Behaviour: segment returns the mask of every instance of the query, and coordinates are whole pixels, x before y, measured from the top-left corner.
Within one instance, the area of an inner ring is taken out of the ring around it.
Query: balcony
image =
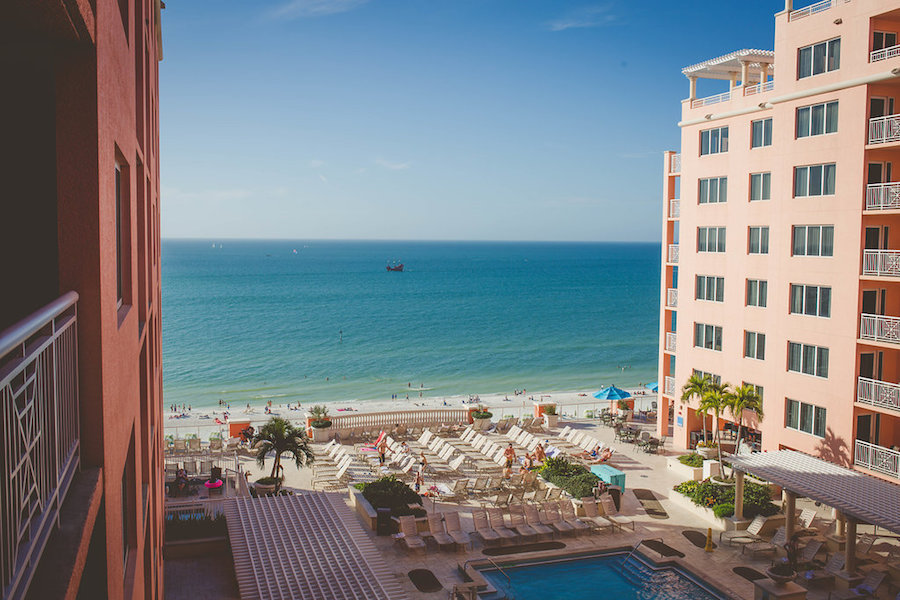
[[[862,314],[860,325],[860,338],[878,342],[885,342],[895,344],[900,344],[900,318],[895,317],[866,314]]]
[[[679,244],[670,244],[668,248],[668,263],[679,263]]]
[[[748,96],[755,95],[774,90],[774,79],[768,81],[759,83],[754,85],[746,86],[743,89],[743,95]]]
[[[677,308],[678,298],[678,290],[675,288],[668,288],[667,293],[666,306],[669,308]]]
[[[863,377],[858,377],[858,385],[857,402],[868,405],[900,412],[900,385],[881,381]]]
[[[866,201],[865,210],[891,210],[900,209],[900,183],[892,182],[891,183],[869,184],[866,190]]]
[[[675,353],[676,343],[676,333],[672,332],[666,332],[665,343],[665,351]]]
[[[896,45],[891,47],[873,51],[870,54],[870,61],[872,63],[900,56],[900,45]]]
[[[4,445],[2,469],[0,473],[0,498],[4,498],[0,519],[0,588],[8,599],[24,598],[52,531],[58,526],[60,510],[80,465],[77,336],[77,293],[70,292],[0,333],[0,396],[3,400],[2,409]]]
[[[669,204],[669,218],[680,218],[680,199],[670,199]]]
[[[693,99],[691,102],[691,108],[697,108],[716,104],[724,102],[730,101],[731,97],[731,91],[727,91],[716,95],[703,98]]]
[[[675,397],[675,391],[676,387],[675,382],[675,378],[670,376],[665,376],[664,381],[664,394],[671,397]]]
[[[804,8],[792,11],[789,15],[789,21],[794,21],[828,10],[837,5],[849,2],[851,0],[823,0]]]
[[[681,157],[680,153],[677,153],[670,156],[669,174],[676,174],[680,173],[681,167]]]
[[[884,447],[859,440],[855,440],[854,464],[861,467],[890,476],[894,478],[900,479],[900,452]]]
[[[871,118],[869,121],[869,127],[868,144],[876,144],[900,141],[900,115],[895,114],[886,116]]]
[[[864,250],[862,274],[870,276],[879,276],[900,277],[900,251],[890,250]]]

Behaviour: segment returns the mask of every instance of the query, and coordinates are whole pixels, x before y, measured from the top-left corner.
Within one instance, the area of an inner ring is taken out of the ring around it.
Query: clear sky
[[[169,0],[163,14],[164,61],[160,65],[162,236],[213,238],[658,241],[661,227],[662,151],[679,147],[680,102],[689,90],[680,68],[744,47],[772,49],[775,13],[784,8],[783,0],[728,0],[572,2],[565,0]],[[723,82],[710,82],[700,95],[724,92]]]

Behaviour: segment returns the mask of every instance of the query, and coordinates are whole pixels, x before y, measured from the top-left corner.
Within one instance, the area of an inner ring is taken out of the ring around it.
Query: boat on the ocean
[[[404,264],[403,263],[399,263],[393,262],[395,263],[389,264],[385,267],[387,271],[391,271],[402,272],[404,268]]]

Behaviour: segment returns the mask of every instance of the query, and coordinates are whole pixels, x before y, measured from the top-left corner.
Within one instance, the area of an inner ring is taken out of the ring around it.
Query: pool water
[[[626,560],[626,553],[581,558],[538,562],[502,568],[509,577],[510,582],[495,568],[486,569],[481,572],[500,593],[497,598],[507,597],[516,600],[540,600],[587,599],[600,597],[621,600],[721,600],[722,597],[703,587],[687,574],[675,567],[651,567],[635,554]]]

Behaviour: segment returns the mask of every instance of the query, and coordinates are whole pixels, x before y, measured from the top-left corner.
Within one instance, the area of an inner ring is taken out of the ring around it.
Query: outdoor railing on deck
[[[679,263],[679,244],[670,244],[668,247],[668,263]]]
[[[767,81],[758,83],[754,85],[746,86],[744,88],[743,95],[746,96],[754,95],[770,91],[774,89],[774,79]]]
[[[678,290],[674,288],[667,288],[667,295],[666,306],[670,308],[677,308],[678,300]]]
[[[892,410],[900,412],[900,385],[881,381],[863,377],[858,377],[858,388],[857,401],[861,403]]]
[[[672,332],[666,332],[665,343],[665,350],[669,352],[675,352],[676,346],[676,333]]]
[[[862,314],[860,325],[860,338],[874,341],[895,343],[896,344],[900,343],[900,318],[888,316]]]
[[[849,2],[851,0],[823,0],[803,8],[792,11],[789,15],[789,21],[795,21],[817,13],[825,11],[841,3]]]
[[[670,159],[669,172],[672,174],[680,173],[681,167],[681,153],[676,153],[671,155]]]
[[[3,599],[24,599],[32,575],[39,562],[48,538],[58,523],[60,508],[80,463],[77,338],[77,293],[69,292],[0,333],[0,399],[2,403],[2,433],[3,449],[0,453],[0,589]]]
[[[691,108],[696,108],[720,103],[728,101],[731,99],[731,92],[727,91],[719,94],[703,98],[695,99],[691,100]]]
[[[887,448],[859,440],[855,440],[855,457],[854,464],[881,473],[900,479],[900,452]]]
[[[674,397],[675,393],[675,378],[670,376],[665,376],[664,381],[664,392],[667,396]]]
[[[894,182],[889,183],[871,184],[867,185],[866,192],[866,210],[885,210],[900,209],[900,183]]]
[[[900,141],[900,115],[889,115],[887,116],[877,117],[869,119],[869,128],[868,143],[871,144]]]
[[[870,62],[876,62],[892,58],[900,55],[900,45],[895,45],[893,46],[870,52]]]
[[[451,408],[449,409],[410,410],[379,413],[370,413],[330,416],[329,418],[332,422],[332,428],[336,430],[342,430],[362,428],[377,428],[382,427],[391,428],[397,425],[424,425],[428,426],[438,424],[462,423],[468,421],[468,408]]]
[[[890,250],[864,250],[862,275],[867,275],[900,277],[900,251]]]
[[[676,198],[674,199],[670,199],[669,206],[669,218],[680,218],[680,199]]]

